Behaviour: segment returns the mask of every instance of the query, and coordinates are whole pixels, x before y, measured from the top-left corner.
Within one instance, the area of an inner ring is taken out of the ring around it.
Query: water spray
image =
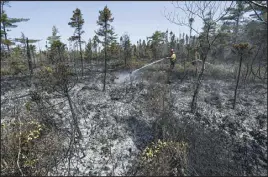
[[[124,81],[125,83],[125,79],[126,81],[128,78],[131,83],[134,79],[134,77],[133,77],[135,73],[136,73],[140,70],[152,65],[161,61],[167,58],[162,58],[162,59],[155,61],[151,63],[147,64],[144,66],[140,68],[133,71],[128,72],[128,73],[127,77],[126,75],[122,76],[124,78],[122,78]]]
[[[162,58],[162,59],[155,61],[144,66],[138,69],[137,69],[130,73],[131,74],[136,72],[144,68],[159,62],[167,58]]]

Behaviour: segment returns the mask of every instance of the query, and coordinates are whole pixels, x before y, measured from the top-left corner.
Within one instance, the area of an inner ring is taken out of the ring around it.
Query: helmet
[[[174,52],[174,49],[169,50],[172,52]]]

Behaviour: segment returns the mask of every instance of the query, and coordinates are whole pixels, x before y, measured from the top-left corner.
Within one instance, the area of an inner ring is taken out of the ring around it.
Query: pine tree
[[[92,40],[93,49],[94,53],[96,56],[97,58],[98,50],[98,46],[100,41],[99,40],[98,36],[96,35],[95,34]]]
[[[11,40],[7,38],[7,32],[12,30],[9,29],[11,28],[15,28],[18,26],[14,24],[16,23],[23,22],[30,20],[29,19],[19,18],[9,18],[6,13],[4,9],[4,6],[12,7],[9,5],[9,1],[1,1],[1,16],[0,20],[1,24],[1,44],[5,45],[9,53],[10,49],[10,47],[13,43],[14,44]]]
[[[165,39],[165,33],[158,31],[154,32],[156,33],[152,33],[154,34],[146,39],[150,40],[148,41],[150,45],[150,47],[152,50],[154,57],[155,61],[159,55],[159,51],[160,49],[159,47],[164,43]]]
[[[59,32],[57,28],[55,27],[57,26],[53,26],[52,29],[52,36],[50,36],[46,39],[48,40],[50,45],[55,41],[60,40],[60,36],[57,35]]]
[[[93,52],[92,49],[92,43],[90,38],[86,46],[85,51],[85,55],[86,59],[91,61],[92,59]]]
[[[82,29],[84,22],[84,18],[83,20],[82,14],[80,9],[76,8],[74,12],[73,10],[73,15],[70,19],[71,21],[67,24],[69,25],[73,28],[75,29],[74,34],[74,35],[69,38],[73,41],[79,42],[78,43],[80,51],[80,56],[82,68],[82,77],[84,73],[83,68],[84,70],[83,65],[83,60],[82,49],[81,45],[83,41],[81,39],[81,35],[85,32]]]
[[[144,59],[146,56],[146,43],[144,39],[142,42],[142,53]]]
[[[107,8],[107,4],[102,11],[99,11],[99,15],[97,23],[100,27],[95,33],[99,36],[101,37],[105,37],[103,41],[99,41],[104,45],[105,61],[104,77],[103,86],[103,91],[105,91],[106,80],[107,64],[107,47],[116,39],[115,36],[114,30],[110,23],[113,22],[114,18],[112,18],[112,14],[108,7]]]
[[[170,40],[169,47],[173,49],[175,48],[176,39],[175,41],[175,34],[171,31],[169,35],[170,35],[170,39],[169,42]]]
[[[7,32],[11,31],[11,28],[15,28],[17,27],[16,23],[23,22],[25,22],[29,20],[30,19],[20,18],[12,18],[8,17],[8,16],[2,8],[3,13],[1,15],[1,44],[7,45],[6,46],[8,51],[10,51],[10,45],[12,45],[12,43],[10,39],[8,39],[7,34]]]
[[[27,41],[25,36],[24,33],[21,33],[21,38],[15,38],[14,41],[20,43],[22,45],[23,51],[24,56],[26,56],[27,52],[27,44],[26,43]],[[41,41],[38,39],[28,39],[28,43],[31,44]]]
[[[131,47],[130,38],[128,34],[124,34],[120,39],[122,39],[121,42],[123,51],[123,55],[125,66],[126,67],[127,62],[127,58],[129,58],[131,54]]]
[[[242,22],[241,20],[243,16],[248,10],[247,4],[245,2],[241,1],[236,1],[236,6],[234,7],[227,8],[228,15],[222,18],[221,20],[225,22],[224,26],[229,26],[229,29],[232,29],[233,35],[234,35],[233,38],[232,42],[236,44],[238,36],[239,28]]]

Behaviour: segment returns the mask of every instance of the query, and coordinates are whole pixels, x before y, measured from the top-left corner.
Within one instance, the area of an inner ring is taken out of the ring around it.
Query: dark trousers
[[[171,58],[170,61],[170,69],[173,70],[175,65],[175,60],[174,62]]]

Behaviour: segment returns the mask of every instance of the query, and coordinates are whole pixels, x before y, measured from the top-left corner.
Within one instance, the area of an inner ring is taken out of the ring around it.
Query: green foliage
[[[171,30],[170,35],[170,40],[169,47],[174,49],[175,47],[175,43],[176,43],[175,39],[175,35]]]
[[[18,27],[17,26],[16,23],[23,22],[25,22],[29,20],[30,19],[18,18],[12,18],[8,17],[8,16],[4,10],[1,11],[1,16],[0,20],[1,24],[1,42],[4,41],[4,43],[2,44],[6,45],[8,50],[9,50],[9,46],[13,44],[10,39],[7,38],[7,32],[12,30],[9,29],[14,28]],[[2,6],[1,8],[3,8]],[[2,39],[3,38],[5,39]]]
[[[208,33],[210,35],[215,35],[216,29],[216,23],[213,19],[212,13],[210,12],[209,11],[206,15],[205,19],[204,20],[204,25],[202,29],[206,35]]]
[[[161,45],[165,42],[165,34],[164,32],[156,31],[155,31],[152,36],[148,37],[147,38],[149,43],[150,49],[151,49],[153,53],[154,59],[157,59],[158,56],[159,58],[160,50]]]
[[[70,26],[75,29],[74,35],[70,37],[70,40],[73,41],[77,41],[81,42],[81,35],[85,32],[82,30],[84,22],[83,15],[84,14],[82,14],[80,9],[76,8],[74,12],[73,10],[73,15],[70,19],[71,21],[67,24]]]
[[[243,15],[243,14],[247,12],[248,6],[245,2],[241,1],[235,1],[236,5],[235,7],[231,7],[227,8],[227,13],[229,14],[220,19],[226,21],[233,21],[234,21],[234,22],[232,22],[232,25],[235,25],[235,22],[236,21],[239,21],[240,19]]]
[[[9,68],[2,68],[1,66],[1,76],[9,75],[13,74],[12,73]]]
[[[233,34],[233,42],[235,42],[237,41],[239,29],[242,23],[243,23],[242,18],[244,14],[248,11],[247,9],[248,7],[246,3],[242,1],[236,1],[236,3],[235,7],[231,7],[227,8],[227,12],[228,14],[221,19],[222,21],[223,19],[225,28],[229,30],[229,32],[232,32]]]
[[[21,32],[21,38],[15,38],[14,41],[20,43],[21,44],[25,54],[26,52],[26,37],[23,32],[22,34]],[[31,44],[41,41],[38,39],[28,39],[28,43]],[[33,47],[32,48],[33,50]]]
[[[98,45],[98,44],[100,41],[97,35],[94,35],[93,39],[92,40],[92,45],[95,53],[97,53]]]
[[[29,21],[29,19],[21,18],[12,18],[8,17],[8,15],[4,12],[5,13],[1,14],[1,22],[3,26],[1,26],[5,29],[15,28],[18,26],[14,24],[21,22],[25,22]]]
[[[10,65],[11,73],[15,75],[20,74],[18,73],[22,73],[24,72],[28,69],[25,63],[26,62],[21,61],[23,60],[13,58],[13,59],[10,60]]]
[[[110,58],[117,58],[119,54],[120,47],[118,43],[115,41],[111,43],[111,44],[107,49],[108,55],[109,53]]]
[[[92,59],[93,55],[92,47],[93,49],[92,43],[90,38],[89,41],[86,46],[85,51],[85,59],[90,60]]]
[[[116,36],[114,32],[114,28],[112,27],[110,23],[113,22],[114,18],[113,19],[112,14],[111,12],[107,6],[106,5],[102,11],[99,11],[99,15],[97,23],[100,27],[97,31],[95,31],[96,34],[101,37],[104,37],[104,39],[103,41],[99,40],[99,42],[103,44],[104,48],[105,47],[109,45],[116,40]]]
[[[18,154],[17,153],[19,147],[21,151],[19,155],[20,159],[17,163],[19,163],[20,167],[24,173],[29,174],[30,170],[35,168],[36,165],[39,161],[38,155],[33,148],[35,144],[40,138],[45,125],[40,124],[40,122],[35,121],[23,122],[19,122],[15,121],[10,123],[2,123],[1,134],[1,142],[6,144],[2,146],[1,152],[5,152],[1,158],[1,161],[4,160],[6,164],[11,166],[5,166],[1,165],[3,171],[4,169],[6,174],[19,174],[19,170],[17,164],[14,169],[6,172],[6,168],[12,168],[13,164],[12,161],[16,162]],[[5,172],[1,171],[1,175]],[[20,144],[20,147],[17,145]]]
[[[60,40],[60,36],[57,35],[59,32],[57,28],[55,27],[57,26],[53,26],[52,29],[52,36],[50,36],[46,39],[48,40],[50,45],[52,45],[54,41],[56,41]]]
[[[30,111],[31,107],[31,101],[29,101],[25,103],[25,107],[27,111]]]
[[[169,175],[182,176],[186,175],[185,171],[187,168],[187,154],[188,144],[184,142],[177,142],[169,141],[165,142],[165,141],[158,140],[158,142],[154,143],[152,143],[152,145],[146,147],[141,156],[141,159],[139,175],[143,175],[150,176],[158,175],[169,176]]]
[[[24,117],[20,113],[20,121],[16,120],[8,122],[1,123],[1,175],[8,176],[21,176],[23,172],[24,176],[45,176],[49,174],[47,172],[53,168],[58,161],[59,156],[58,152],[63,150],[61,140],[56,132],[49,130],[46,125],[29,116]],[[26,114],[30,116],[29,112]]]
[[[125,64],[126,67],[127,62],[126,64],[127,59],[131,57],[131,47],[130,38],[128,34],[124,34],[124,35],[120,37],[120,44],[122,48],[123,52],[123,56]]]
[[[51,66],[44,66],[42,67],[40,72],[36,73],[36,77],[38,78],[39,82],[39,86],[43,88],[42,89],[47,91],[50,92],[57,91],[58,93],[65,94],[70,90],[72,89],[75,84],[73,79],[72,78],[75,74],[72,70],[72,68],[68,65],[63,62],[57,62],[53,67]]]
[[[255,47],[250,47],[249,43],[241,43],[237,44],[233,44],[233,48],[236,50],[233,50],[233,52],[238,54],[239,55],[247,54],[251,54],[251,50]]]
[[[53,41],[50,48],[48,52],[49,52],[48,56],[49,60],[53,63],[57,62],[65,60],[64,59],[63,53],[64,55],[66,45],[60,41],[58,40],[54,40],[56,41]]]

